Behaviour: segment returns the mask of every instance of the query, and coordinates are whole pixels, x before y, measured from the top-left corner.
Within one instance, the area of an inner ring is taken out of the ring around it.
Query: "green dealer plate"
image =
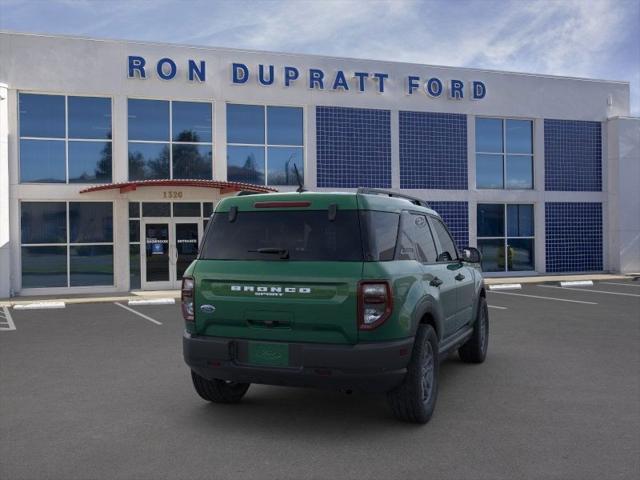
[[[275,343],[249,342],[248,349],[248,363],[254,365],[280,367],[285,367],[289,366],[289,345],[285,343]]]

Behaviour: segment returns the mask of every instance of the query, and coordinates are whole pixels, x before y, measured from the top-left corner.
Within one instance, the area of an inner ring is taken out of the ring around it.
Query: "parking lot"
[[[561,288],[555,284],[523,285],[522,289],[489,293],[491,332],[488,360],[482,365],[466,365],[452,355],[441,367],[441,384],[435,417],[425,427],[400,423],[393,418],[383,397],[253,385],[241,405],[210,405],[194,393],[181,350],[182,321],[178,305],[132,306],[103,303],[68,305],[63,310],[0,310],[0,479],[56,479],[267,478],[288,479],[381,478],[495,479],[534,478],[590,479],[637,478],[640,473],[640,281],[613,280],[586,287]]]

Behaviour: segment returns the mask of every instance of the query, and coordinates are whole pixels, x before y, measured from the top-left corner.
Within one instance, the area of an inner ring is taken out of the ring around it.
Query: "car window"
[[[414,259],[424,263],[436,261],[436,249],[426,217],[424,215],[407,213],[403,217],[403,224],[400,237],[400,245],[398,259],[403,260]]]
[[[437,261],[446,262],[456,260],[458,256],[455,244],[448,231],[441,220],[431,217],[431,224],[435,235],[438,239],[440,244],[440,248],[438,251]]]
[[[373,211],[361,211],[361,223],[363,230],[362,234],[364,247],[365,257],[366,261],[386,261],[393,260],[397,241],[399,218],[399,214],[391,212]]]

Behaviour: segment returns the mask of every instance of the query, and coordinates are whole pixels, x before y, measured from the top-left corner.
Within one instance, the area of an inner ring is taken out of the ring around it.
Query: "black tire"
[[[480,297],[478,308],[478,312],[472,335],[457,351],[462,361],[469,363],[481,363],[485,361],[487,353],[489,334],[489,319],[487,303],[485,297]]]
[[[238,403],[246,393],[250,385],[249,383],[237,383],[216,379],[210,380],[206,379],[191,371],[191,375],[194,387],[199,396],[205,400],[216,403]]]
[[[438,340],[434,328],[429,325],[420,325],[417,332],[410,362],[407,369],[407,373],[401,385],[387,393],[387,398],[394,416],[398,419],[407,422],[424,424],[429,421],[434,411],[437,399],[439,366],[438,355]]]

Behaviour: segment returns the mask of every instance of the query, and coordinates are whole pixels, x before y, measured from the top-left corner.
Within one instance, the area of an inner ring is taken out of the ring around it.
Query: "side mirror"
[[[473,247],[466,247],[462,249],[462,261],[470,263],[481,263],[482,256],[479,250]]]

